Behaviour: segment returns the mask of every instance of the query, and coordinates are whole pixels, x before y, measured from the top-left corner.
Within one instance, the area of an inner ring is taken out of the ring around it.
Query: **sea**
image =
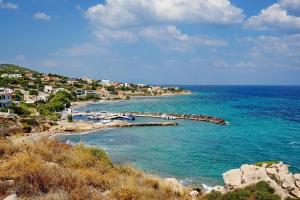
[[[238,168],[243,164],[250,164],[262,161],[282,161],[290,166],[290,172],[300,172],[300,86],[179,86],[191,91],[191,95],[137,98],[127,101],[122,101],[89,105],[78,109],[82,111],[136,111],[193,114],[204,114],[223,118],[230,123],[226,126],[203,122],[184,120],[176,120],[179,125],[170,127],[144,127],[116,128],[98,131],[85,135],[60,136],[60,140],[70,142],[74,144],[79,143],[100,147],[106,150],[115,163],[129,164],[145,172],[164,177],[175,177],[184,184],[191,185],[201,185],[211,186],[223,184],[222,174],[231,169]],[[165,121],[161,119],[137,118],[135,122]]]

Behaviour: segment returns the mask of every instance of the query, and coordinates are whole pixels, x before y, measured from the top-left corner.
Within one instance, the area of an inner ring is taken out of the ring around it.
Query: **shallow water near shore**
[[[104,148],[116,163],[129,163],[145,171],[165,177],[175,177],[189,184],[197,184],[204,183],[208,185],[222,184],[222,173],[233,168],[238,168],[241,164],[257,162],[267,160],[280,160],[291,165],[291,172],[300,172],[300,87],[291,86],[182,86],[192,91],[193,95],[171,96],[152,98],[139,98],[128,101],[96,104],[80,108],[85,111],[133,111],[202,114],[210,115],[223,118],[229,122],[228,127],[209,123],[184,120],[176,120],[180,126],[170,127],[142,127],[110,129],[93,133],[88,135],[77,135],[61,136],[60,140],[76,143],[82,141],[89,145],[94,145]],[[155,121],[162,119],[138,118],[136,122]]]

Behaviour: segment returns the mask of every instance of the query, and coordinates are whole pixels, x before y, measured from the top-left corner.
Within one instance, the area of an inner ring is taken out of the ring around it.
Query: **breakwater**
[[[186,114],[168,113],[150,112],[126,112],[123,114],[129,114],[133,115],[137,117],[152,117],[156,118],[175,119],[181,119],[190,120],[207,122],[222,125],[228,125],[228,122],[221,118],[210,116],[204,115]]]
[[[175,122],[150,122],[148,123],[122,123],[113,125],[113,127],[137,127],[152,126],[176,126],[179,124]]]

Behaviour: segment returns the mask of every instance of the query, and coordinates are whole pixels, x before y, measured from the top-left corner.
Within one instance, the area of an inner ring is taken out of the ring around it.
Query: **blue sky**
[[[174,84],[255,84],[300,85],[300,0],[159,0],[91,0],[87,1],[71,0],[0,0],[0,63],[12,63],[30,67],[45,72],[59,73],[75,77],[88,76],[97,79],[106,79],[139,83]]]

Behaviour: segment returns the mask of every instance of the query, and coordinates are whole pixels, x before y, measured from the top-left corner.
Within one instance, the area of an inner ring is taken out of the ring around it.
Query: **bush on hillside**
[[[233,191],[227,193],[223,195],[219,192],[214,191],[206,195],[201,199],[204,200],[279,200],[281,199],[278,195],[274,194],[275,190],[271,187],[270,187],[268,183],[263,181],[261,181],[257,183],[257,184],[249,186],[243,189],[237,189]]]

